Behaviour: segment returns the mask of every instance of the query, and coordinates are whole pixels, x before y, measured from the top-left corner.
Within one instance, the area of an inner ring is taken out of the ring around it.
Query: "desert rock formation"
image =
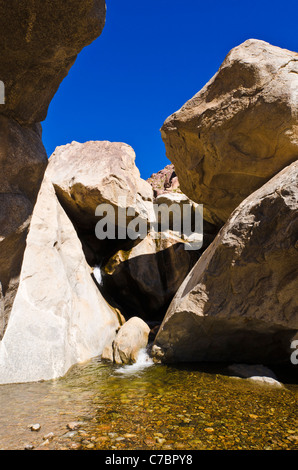
[[[5,85],[5,103],[0,105],[0,185],[1,189],[0,226],[0,341],[5,332],[16,293],[30,219],[47,163],[47,155],[42,143],[40,121],[45,119],[50,102],[62,81],[75,61],[78,53],[101,34],[105,21],[105,0],[89,0],[85,2],[74,0],[63,2],[59,0],[36,0],[32,2],[25,2],[0,0],[1,56],[1,66],[0,79]]]
[[[156,357],[167,362],[184,361],[227,361],[270,364],[289,360],[291,339],[297,334],[298,324],[297,272],[298,260],[297,240],[298,226],[297,212],[298,208],[298,161],[287,167],[258,190],[245,199],[232,214],[213,242],[206,250],[180,287],[170,306],[157,336],[153,350]]]
[[[169,164],[164,168],[156,173],[152,174],[147,180],[151,185],[154,193],[154,197],[156,197],[167,192],[180,192],[180,186],[179,181],[174,168],[174,164]]]
[[[48,107],[60,84],[75,61],[78,53],[100,35],[103,29],[105,22],[106,9],[105,0],[69,0],[65,2],[58,0],[37,0],[21,3],[17,0],[0,0],[0,24],[1,36],[0,40],[1,56],[1,78],[5,86],[5,106],[1,106],[0,112],[26,126],[42,121],[46,118]]]
[[[72,224],[58,201],[52,184],[46,172],[32,216],[22,268],[19,285],[5,334],[0,344],[0,383],[34,381],[44,379],[50,379],[64,375],[73,364],[86,360],[101,354],[104,347],[113,340],[119,325],[117,315],[104,300],[91,276],[91,270],[85,259],[80,241]]]
[[[298,54],[271,45],[263,41],[251,39],[230,51],[217,73],[204,87],[178,111],[168,118],[162,127],[161,132],[166,148],[167,156],[174,164],[182,192],[194,201],[204,205],[204,218],[220,227],[224,224],[231,213],[243,200],[286,166],[298,158]]]

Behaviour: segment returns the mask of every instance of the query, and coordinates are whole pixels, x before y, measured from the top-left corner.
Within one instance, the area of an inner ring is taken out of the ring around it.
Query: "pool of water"
[[[230,378],[215,366],[206,368],[195,365],[155,365],[145,359],[141,364],[130,367],[120,367],[94,359],[84,364],[76,365],[61,379],[36,383],[4,385],[0,386],[0,449],[22,449],[26,448],[43,449],[167,450],[234,449],[298,449],[297,401],[298,384],[286,383],[283,388],[261,385],[242,379]],[[39,423],[40,431],[31,431],[30,425]]]

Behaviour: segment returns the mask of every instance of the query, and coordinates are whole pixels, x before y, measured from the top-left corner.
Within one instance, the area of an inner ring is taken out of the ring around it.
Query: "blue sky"
[[[47,118],[43,123],[43,141],[49,157],[57,146],[73,141],[104,140],[124,142],[132,146],[136,153],[136,163],[144,179],[169,164],[159,130],[166,118],[178,109],[205,85],[218,69],[229,50],[250,38],[261,39],[283,48],[298,51],[298,39],[297,28],[298,0],[279,1],[273,0],[237,0],[106,0],[107,6],[106,24],[102,35],[79,54],[76,62],[61,85],[50,106]]]

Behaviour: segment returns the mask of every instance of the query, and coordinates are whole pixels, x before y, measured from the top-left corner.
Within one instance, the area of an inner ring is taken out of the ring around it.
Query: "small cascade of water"
[[[117,373],[124,374],[133,374],[153,365],[154,365],[154,363],[152,359],[148,354],[146,348],[140,350],[138,355],[137,360],[134,364],[128,365],[126,365],[116,370]]]

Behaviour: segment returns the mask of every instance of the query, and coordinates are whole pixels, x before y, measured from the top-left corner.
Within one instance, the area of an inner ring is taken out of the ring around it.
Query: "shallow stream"
[[[181,449],[185,450],[218,449],[298,449],[298,416],[297,409],[298,385],[286,382],[283,388],[257,384],[244,379],[231,378],[216,366],[206,368],[196,365],[169,366],[153,364],[143,356],[137,365],[122,367],[102,362],[97,359],[75,366],[61,379],[37,383],[5,385],[0,386],[0,449],[58,449],[159,450]],[[37,432],[30,429],[31,424],[39,424],[40,428]]]

